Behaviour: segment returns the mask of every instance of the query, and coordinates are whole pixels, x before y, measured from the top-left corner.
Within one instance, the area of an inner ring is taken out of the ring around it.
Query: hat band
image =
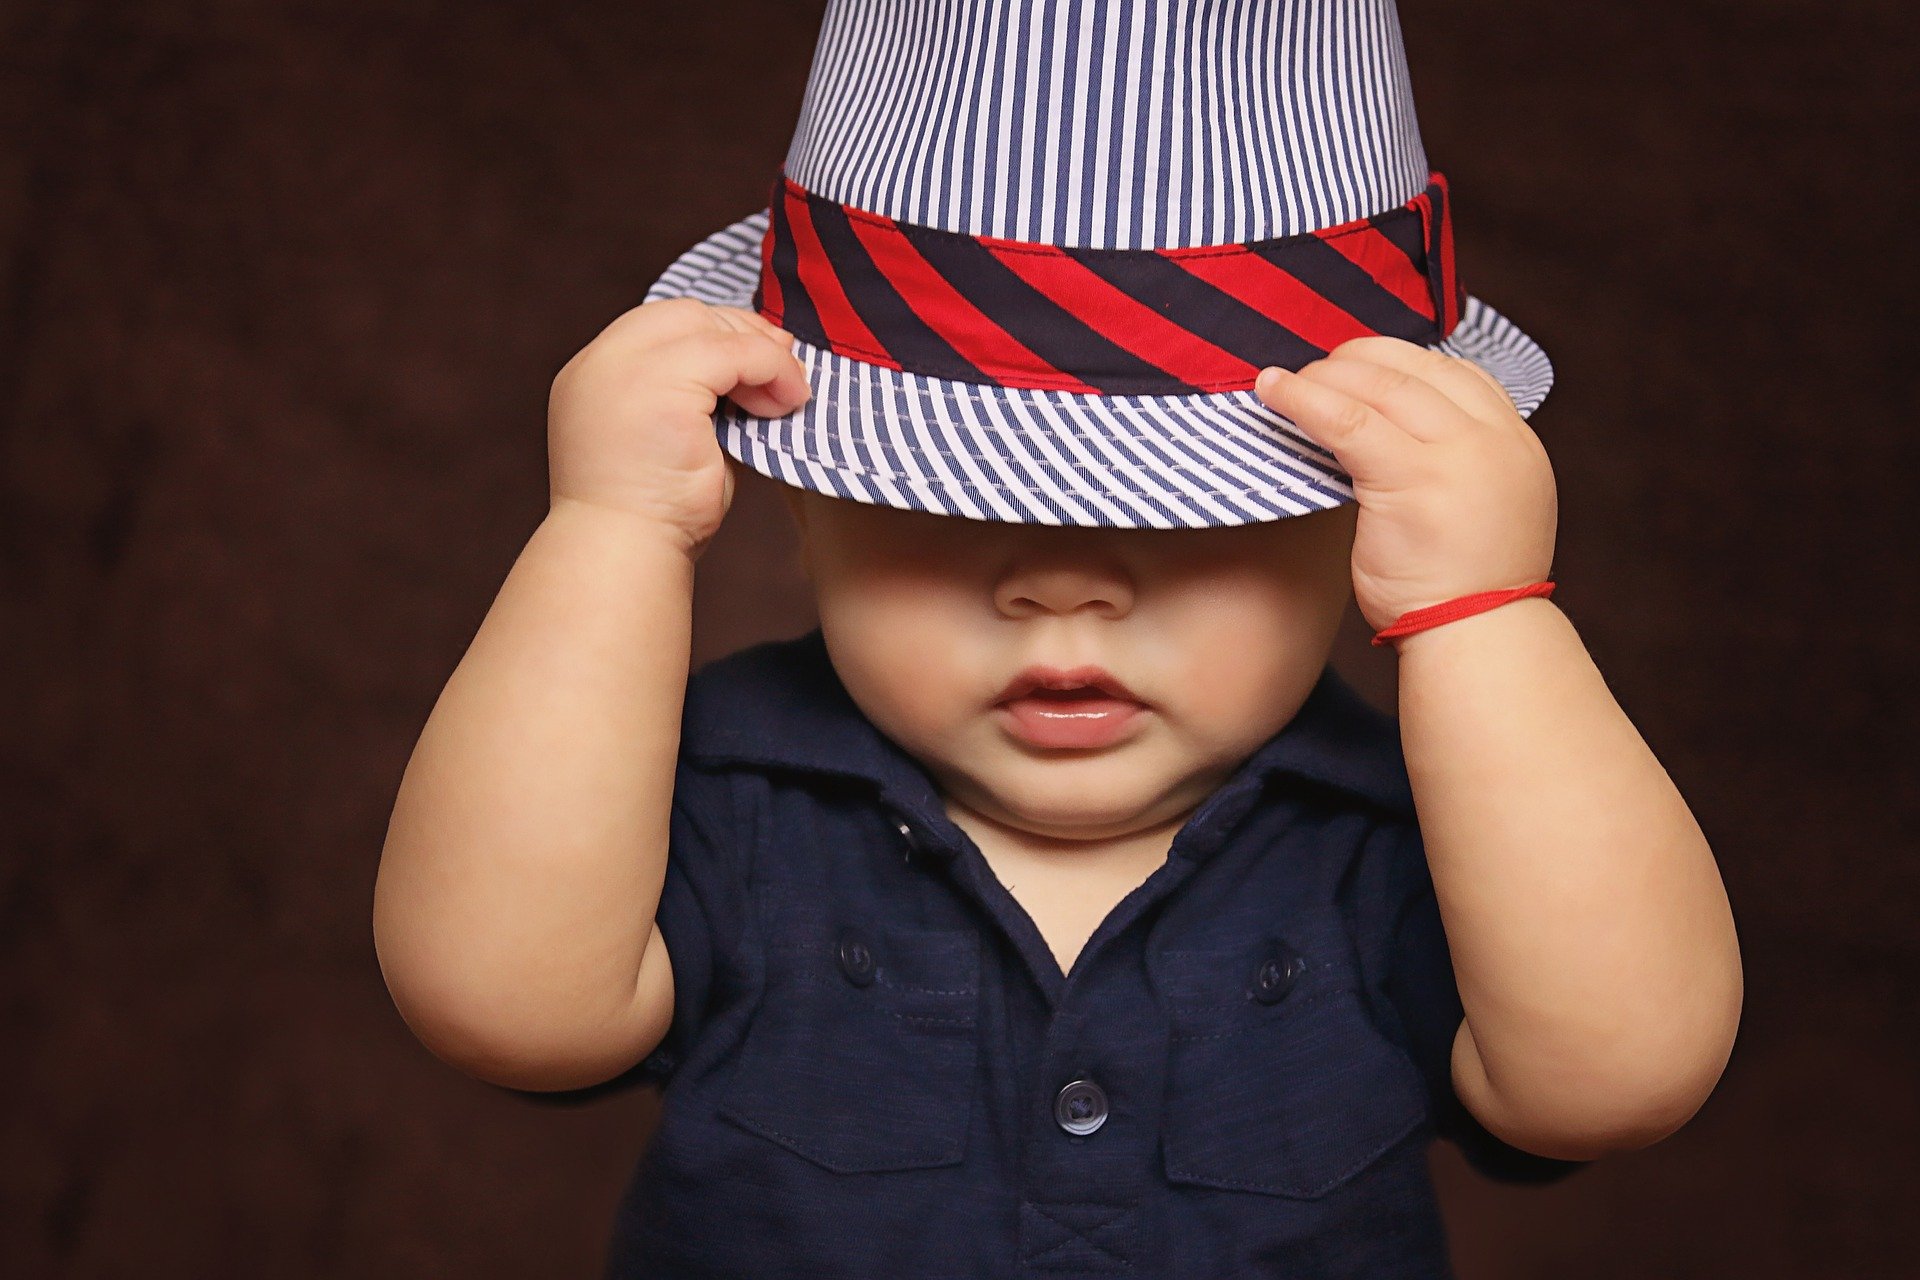
[[[1384,334],[1429,346],[1453,332],[1466,300],[1454,268],[1450,202],[1445,176],[1434,171],[1425,190],[1401,207],[1326,229],[1242,244],[1153,249],[1084,248],[974,236],[902,222],[826,199],[790,181],[782,170],[774,186],[753,307],[803,341],[858,361],[953,381],[1086,394],[1183,395],[1251,389],[1259,369],[1274,363],[1295,371],[1353,337]]]

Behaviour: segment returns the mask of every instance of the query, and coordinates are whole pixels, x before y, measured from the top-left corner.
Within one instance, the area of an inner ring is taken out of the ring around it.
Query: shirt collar
[[[878,729],[852,699],[832,666],[820,627],[798,637],[754,645],[704,665],[689,681],[682,721],[682,754],[702,762],[794,770],[870,782],[909,808],[928,810],[936,793],[931,778],[920,763]],[[1254,789],[1281,774],[1306,779],[1411,818],[1415,809],[1395,718],[1372,706],[1328,665],[1295,716],[1245,760],[1220,790]]]

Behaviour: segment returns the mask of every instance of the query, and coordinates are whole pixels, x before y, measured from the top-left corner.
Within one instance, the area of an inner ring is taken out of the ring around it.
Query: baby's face
[[[1051,838],[1091,840],[1123,837],[1179,822],[1298,710],[1325,664],[1351,592],[1350,558],[1357,505],[1256,525],[1200,530],[1122,530],[1003,524],[896,510],[782,486],[800,532],[803,563],[814,586],[824,641],[845,687],[871,721],[924,765],[947,799],[1004,826]],[[1074,722],[1071,696],[1051,695],[1025,720],[997,704],[1010,681],[1032,664],[1068,669],[1094,665],[1117,677],[1145,708],[1111,716],[1097,746],[1036,745],[1027,726]]]

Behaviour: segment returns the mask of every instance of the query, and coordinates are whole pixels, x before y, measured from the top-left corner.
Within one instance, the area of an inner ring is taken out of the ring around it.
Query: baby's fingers
[[[1419,442],[1371,406],[1334,388],[1276,366],[1261,371],[1253,388],[1263,402],[1289,419],[1301,433],[1333,454],[1342,470],[1359,486],[1390,487]]]
[[[748,308],[710,304],[708,314],[716,324],[745,331],[760,332],[784,346],[790,346],[795,335],[775,324],[755,310]]]
[[[791,380],[770,386],[745,377],[728,397],[747,412],[762,417],[779,417],[795,411],[811,394],[803,366],[795,357],[791,363],[800,373],[796,386]],[[791,353],[795,344],[795,335],[755,312],[747,309],[727,309],[750,323],[754,331],[763,333],[783,351]]]
[[[786,344],[757,332],[743,329],[710,332],[679,340],[683,350],[679,367],[714,396],[731,398],[743,409],[758,416],[782,416],[803,404],[812,395],[803,368]]]
[[[1431,382],[1405,368],[1360,357],[1336,357],[1317,361],[1302,370],[1300,376],[1338,391],[1374,409],[1407,434],[1420,441],[1442,441],[1473,430],[1479,425],[1465,409]]]

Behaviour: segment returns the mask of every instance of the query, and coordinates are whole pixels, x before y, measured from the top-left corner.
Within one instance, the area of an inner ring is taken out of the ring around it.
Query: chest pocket
[[[888,925],[875,928],[820,922],[791,926],[769,943],[766,997],[748,1031],[733,1075],[719,1098],[720,1115],[836,1173],[862,1173],[959,1164],[965,1153],[976,1078],[980,937],[974,930]]]
[[[1162,953],[1157,971],[1173,1026],[1163,1147],[1165,1173],[1174,1182],[1298,1198],[1319,1198],[1355,1178],[1425,1120],[1429,1112],[1424,1079],[1409,1056],[1381,1033],[1367,1012],[1343,933],[1301,925],[1288,934],[1277,930],[1249,945]]]

